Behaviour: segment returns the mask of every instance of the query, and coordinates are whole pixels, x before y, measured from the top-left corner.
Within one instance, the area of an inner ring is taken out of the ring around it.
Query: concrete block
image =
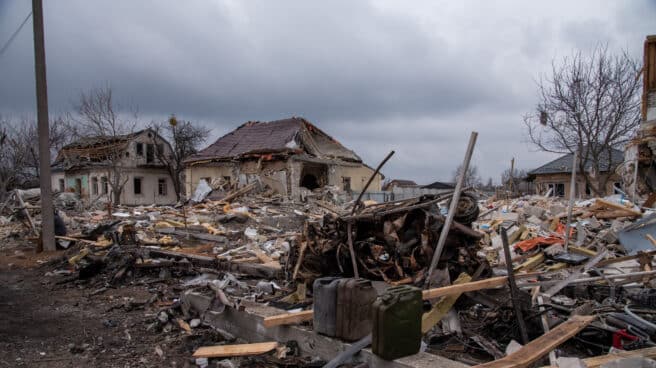
[[[543,218],[546,212],[545,208],[534,206],[528,206],[524,207],[523,211],[528,217],[533,216],[540,218]]]

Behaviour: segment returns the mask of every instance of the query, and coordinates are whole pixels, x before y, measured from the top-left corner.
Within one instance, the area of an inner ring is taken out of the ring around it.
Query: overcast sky
[[[461,162],[471,130],[480,132],[473,161],[486,181],[489,176],[496,181],[514,156],[518,168],[535,168],[553,157],[528,145],[521,115],[535,110],[537,78],[550,70],[551,62],[578,50],[588,51],[600,43],[607,43],[611,50],[627,49],[634,57],[641,58],[644,36],[656,33],[656,1],[473,1],[215,1],[133,1],[44,0],[45,34],[50,110],[52,116],[70,110],[82,90],[109,85],[122,106],[138,106],[140,118],[146,122],[174,113],[180,118],[200,122],[213,129],[210,142],[249,119],[266,121],[301,115],[359,154],[373,167],[392,149],[397,152],[383,170],[387,177],[410,179],[422,183],[451,179],[455,167]],[[32,27],[31,19],[0,59],[0,114],[14,117],[35,115]],[[4,44],[31,10],[31,2],[23,0],[0,0],[0,45]]]

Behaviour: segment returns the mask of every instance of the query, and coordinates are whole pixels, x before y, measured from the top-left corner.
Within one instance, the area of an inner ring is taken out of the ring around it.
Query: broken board
[[[230,345],[222,345],[201,347],[196,350],[193,355],[194,358],[212,358],[229,357],[244,356],[264,354],[278,347],[278,342],[265,342],[261,343],[244,344]]]
[[[475,366],[475,368],[522,368],[527,367],[575,335],[595,319],[595,316],[577,316],[572,317],[568,320],[536,339],[527,344],[515,352],[501,359]]]

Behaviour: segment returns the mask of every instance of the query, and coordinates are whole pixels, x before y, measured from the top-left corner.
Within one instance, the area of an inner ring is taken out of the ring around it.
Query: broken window
[[[108,182],[107,177],[103,176],[102,178],[101,176],[101,182],[102,194],[107,194],[108,192]]]
[[[82,182],[81,178],[76,178],[75,181],[75,190],[78,195],[81,195],[82,193]]]
[[[59,190],[60,192],[64,192],[65,190],[65,181],[62,177],[62,179],[59,179]]]
[[[351,177],[342,177],[343,190],[346,191],[350,192],[351,190]]]
[[[158,156],[159,156],[163,155],[164,151],[164,146],[161,142],[160,144],[157,144],[157,152]]]
[[[565,196],[565,188],[564,183],[549,183],[548,186],[549,189],[552,189],[552,196],[563,197]]]
[[[148,163],[152,163],[154,160],[154,145],[152,144],[147,144],[146,147],[146,162]]]
[[[134,194],[137,195],[142,194],[142,178],[138,177],[135,177],[133,180],[133,186]]]
[[[92,183],[92,194],[94,195],[98,195],[98,178],[96,177],[94,177],[91,179]]]
[[[143,156],[143,143],[136,143],[136,155],[139,156]]]
[[[167,183],[165,178],[160,178],[162,179],[158,179],[158,194],[161,196],[166,196],[167,194]]]

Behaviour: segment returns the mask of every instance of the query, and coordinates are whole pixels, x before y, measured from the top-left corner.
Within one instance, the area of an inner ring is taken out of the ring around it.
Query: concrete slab
[[[243,310],[226,307],[222,313],[209,309],[204,311],[204,322],[230,333],[249,342],[275,341],[284,342],[293,340],[298,343],[301,353],[310,356],[317,356],[328,361],[346,349],[350,344],[325,336],[316,333],[306,326],[278,326],[266,329],[262,324],[265,317],[282,314],[284,310],[251,302],[246,301],[242,303]],[[409,368],[439,367],[448,368],[461,368],[468,367],[467,365],[428,353],[421,353],[391,361],[386,361],[379,358],[368,349],[364,349],[353,358],[355,362],[368,362],[370,367]],[[210,297],[195,293],[184,293],[182,299],[188,305],[197,305],[202,309],[211,304]]]

